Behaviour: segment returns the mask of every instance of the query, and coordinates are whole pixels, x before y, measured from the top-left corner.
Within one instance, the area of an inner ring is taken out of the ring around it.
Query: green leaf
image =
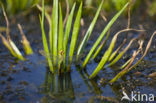
[[[135,40],[137,39],[132,39],[126,48],[118,54],[116,58],[108,65],[108,67],[114,65],[126,52],[130,47],[134,40]]]
[[[112,53],[108,61],[110,61],[108,62],[112,61],[119,51],[124,45],[126,43],[127,39],[124,39],[123,43]]]
[[[93,59],[97,58],[96,57],[105,45],[109,37],[110,33],[111,32],[108,32],[106,37],[99,47],[98,48],[94,54],[92,58]]]
[[[129,31],[134,29],[125,29],[123,30],[122,30],[116,33],[113,38],[108,49],[107,49],[100,62],[96,68],[91,75],[90,78],[94,78],[103,67],[106,63],[110,57],[116,43],[118,35],[124,32]]]
[[[126,8],[127,7],[129,3],[128,3],[117,13],[107,25],[103,31],[100,36],[94,44],[90,51],[85,59],[84,64],[83,62],[83,66],[84,68],[90,59],[92,55],[96,49],[97,47],[100,43],[107,32],[113,24],[121,14]]]
[[[77,41],[79,31],[80,27],[81,16],[82,12],[82,2],[81,4],[78,11],[74,25],[72,35],[70,46],[69,55],[69,66],[71,64],[73,56]]]
[[[125,62],[120,68],[123,69],[130,63],[131,59],[131,58]]]
[[[63,41],[64,37],[63,32],[63,20],[62,13],[61,6],[59,3],[59,33],[58,46],[58,52],[59,56],[58,63],[59,69],[61,64],[61,63],[63,60],[62,61],[62,56],[63,56],[61,52],[63,51]]]
[[[42,0],[42,19],[41,16],[39,16],[40,20],[41,27],[42,35],[43,44],[44,50],[47,55],[46,57],[48,61],[49,66],[52,73],[54,72],[52,61],[50,57],[50,55],[47,42],[46,36],[44,28],[44,0]]]
[[[96,13],[94,18],[87,31],[84,38],[79,46],[77,53],[77,60],[80,54],[83,50],[83,49],[86,45],[94,28],[96,22],[100,13],[103,3],[103,0],[102,1]]]
[[[66,60],[66,57],[68,48],[68,44],[69,36],[71,28],[73,17],[76,4],[75,2],[72,8],[71,12],[67,20],[65,32],[64,39],[64,60]],[[64,62],[65,64],[65,61]]]
[[[46,37],[45,32],[43,25],[43,21],[39,15],[41,25],[42,35],[43,44],[44,50],[47,56],[46,57],[47,61],[48,60],[49,67],[51,72],[54,73],[54,71],[52,61],[50,57],[50,55],[49,51]]]
[[[58,36],[58,0],[53,0],[53,6],[52,19],[52,26],[53,30],[52,28],[52,34],[53,48],[53,61],[55,66],[57,62],[57,52],[58,54],[57,49],[58,49],[57,46],[57,42],[58,38],[57,40]]]
[[[102,59],[98,65],[89,78],[94,78],[99,72],[101,70],[108,60],[111,54],[116,42],[117,36],[116,34],[113,38],[109,47],[103,56]]]
[[[63,19],[62,14],[61,5],[59,3],[59,33],[58,46],[58,51],[59,51],[63,50],[63,38],[64,40],[63,31]],[[58,52],[58,53],[59,53],[60,52]]]

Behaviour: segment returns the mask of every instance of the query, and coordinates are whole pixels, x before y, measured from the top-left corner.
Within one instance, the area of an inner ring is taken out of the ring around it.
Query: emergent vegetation
[[[82,3],[80,4],[75,20],[73,27],[73,31],[72,33],[70,45],[68,45],[69,41],[70,33],[72,25],[73,17],[75,9],[76,4],[74,2],[74,4],[69,15],[65,27],[63,24],[63,20],[61,6],[58,2],[58,0],[53,0],[53,5],[52,16],[51,16],[45,11],[44,6],[44,0],[42,0],[42,10],[40,6],[37,7],[42,11],[42,16],[40,16],[40,21],[41,25],[43,42],[44,50],[47,55],[46,56],[51,72],[53,73],[58,70],[59,73],[65,72],[69,72],[70,71],[74,53],[76,53],[76,60],[82,59],[78,57],[82,54],[85,47],[91,35],[98,17],[103,4],[102,0],[101,4],[98,9],[93,20],[88,29],[84,37],[81,43],[80,41],[77,51],[76,49],[78,34],[79,34],[80,24],[82,9]],[[89,78],[93,78],[98,74],[101,69],[114,65],[126,52],[130,47],[135,40],[139,38],[135,38],[131,40],[125,49],[123,49],[119,54],[119,51],[123,46],[125,44],[125,40],[118,48],[118,49],[113,52],[119,33],[120,34],[124,32],[131,31],[136,31],[140,32],[144,30],[142,30],[130,29],[128,25],[128,28],[120,31],[114,35],[110,44],[108,48],[104,54],[100,62]],[[98,54],[104,46],[108,39],[110,34],[108,31],[113,24],[125,9],[128,7],[129,3],[127,3],[110,21],[104,29],[100,35],[87,55],[82,65],[82,68],[85,68],[87,64],[91,58],[94,59]],[[138,50],[134,52],[134,53],[131,59],[126,62],[122,67],[122,68],[126,68],[122,72],[117,75],[114,79],[110,81],[111,83],[115,81],[130,70],[138,65],[143,58],[146,54],[151,44],[152,39],[155,34],[156,33],[154,33],[149,42],[147,46],[147,48],[142,58],[135,64],[131,67],[130,66],[133,62],[136,56],[140,53],[142,49],[143,41],[140,41],[139,44],[140,46]],[[45,15],[49,24],[49,45],[47,42],[46,36],[44,28],[44,17]],[[109,60],[110,63],[106,66],[106,62],[107,64]],[[108,35],[105,37],[106,33]],[[98,45],[100,47],[97,49]],[[68,52],[68,48],[69,50],[69,55]]]

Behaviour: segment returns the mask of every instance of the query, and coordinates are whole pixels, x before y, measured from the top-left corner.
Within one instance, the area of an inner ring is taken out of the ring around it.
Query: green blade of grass
[[[77,39],[80,27],[81,16],[82,12],[82,2],[81,4],[78,11],[75,21],[73,29],[71,41],[70,45],[69,56],[69,67],[71,64],[73,56],[77,41]]]
[[[108,67],[114,65],[126,52],[130,47],[134,40],[135,40],[137,39],[132,39],[126,48],[118,54],[116,58],[109,64],[108,63]]]
[[[120,68],[123,69],[130,63],[131,59],[131,58],[125,62]]]
[[[44,13],[45,15],[44,10],[44,0],[42,0],[42,19],[41,16],[39,16],[40,20],[41,27],[42,33],[42,37],[44,50],[47,55],[46,58],[48,61],[49,67],[51,72],[53,73],[54,71],[52,61],[50,57],[50,55],[47,42],[46,36],[44,28]]]
[[[60,69],[61,62],[63,61],[62,58],[63,54],[62,56],[63,46],[63,41],[64,37],[63,32],[63,20],[62,13],[61,4],[59,4],[59,33],[58,46],[58,52],[59,56],[58,63],[58,68]]]
[[[75,2],[72,8],[71,12],[67,20],[65,32],[64,39],[64,65],[65,63],[67,53],[68,45],[69,36],[71,28],[73,17],[76,4]]]
[[[52,40],[52,21],[51,17],[48,13],[47,11],[44,11],[46,19],[47,19],[49,26],[49,40],[50,52],[52,56],[53,52],[52,54],[53,50],[53,48],[52,50],[53,46],[52,43],[53,45]],[[41,11],[42,11],[42,7],[38,5],[37,4],[37,8]]]
[[[58,51],[59,51],[63,50],[63,37],[64,39],[63,32],[63,19],[62,14],[61,5],[59,3],[59,33],[58,46]],[[60,52],[58,52],[58,53],[59,53]]]
[[[53,54],[53,22],[52,15],[49,23],[49,40],[50,52],[52,56]]]
[[[129,3],[128,3],[117,13],[107,25],[103,31],[100,36],[94,44],[90,51],[85,59],[84,64],[83,62],[83,66],[84,68],[90,59],[92,55],[96,49],[97,47],[100,43],[107,32],[113,24],[121,14],[126,8],[127,7]]]
[[[114,58],[119,51],[124,45],[126,43],[127,39],[124,39],[123,43],[113,52],[108,61],[109,61],[109,62],[113,60],[111,59],[115,59]]]
[[[53,46],[53,62],[55,66],[57,62],[57,48],[58,50],[57,45],[58,31],[58,0],[53,0],[53,6],[52,19],[52,25],[53,31],[52,29],[52,34],[53,38],[52,36]]]
[[[86,45],[94,28],[96,22],[100,13],[103,3],[103,0],[102,1],[96,13],[94,18],[87,31],[84,38],[79,46],[77,53],[77,60],[80,54],[83,50],[83,49]]]
[[[43,11],[45,12],[45,16],[49,24],[50,27],[51,19],[51,18],[47,11]],[[38,9],[42,12],[42,7],[40,5],[36,5]]]
[[[49,51],[46,37],[43,25],[43,19],[42,21],[40,16],[40,20],[42,32],[42,37],[44,50],[47,56],[46,57],[47,61],[48,59],[48,64],[51,72],[54,73],[54,71],[52,61],[50,57],[50,55]]]
[[[109,47],[103,56],[102,59],[98,65],[89,78],[94,78],[99,72],[106,63],[110,56],[115,45],[117,37],[117,36],[116,34],[113,38]]]
[[[92,58],[92,60],[96,58],[99,53],[105,45],[109,37],[110,33],[111,32],[108,32],[106,37],[104,41],[102,43],[98,48],[94,54]]]

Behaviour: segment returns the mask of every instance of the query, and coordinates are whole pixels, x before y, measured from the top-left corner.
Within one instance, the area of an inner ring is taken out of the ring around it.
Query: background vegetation
[[[137,9],[141,9],[142,11],[142,12],[146,13],[150,16],[152,17],[156,15],[156,10],[155,12],[156,6],[156,0],[105,0],[103,5],[102,8],[103,8],[102,10],[105,14],[109,13],[113,11],[119,11],[128,1],[132,1],[132,6],[133,4],[132,11],[134,12],[139,10]],[[34,7],[34,5],[39,4],[41,4],[41,0],[0,0],[1,4],[2,2],[6,9],[9,14],[14,14],[19,13],[30,10],[30,8]],[[78,4],[80,4],[80,2],[83,2],[85,10],[82,11],[85,12],[85,13],[91,10],[94,11],[96,11],[95,8],[99,7],[99,6],[101,2],[100,0],[59,0],[60,3],[61,1],[62,8],[66,8],[66,5],[68,5],[71,10],[72,6],[74,3],[75,1]],[[45,8],[50,8],[52,3],[53,3],[53,0],[45,0],[45,4],[46,4]]]

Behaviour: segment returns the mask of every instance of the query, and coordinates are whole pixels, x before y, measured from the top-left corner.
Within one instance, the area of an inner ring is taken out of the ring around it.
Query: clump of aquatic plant
[[[62,5],[58,4],[58,0],[53,0],[53,5],[52,16],[49,15],[44,9],[44,0],[42,0],[42,9],[39,5],[38,7],[42,12],[42,16],[39,16],[41,25],[42,33],[43,44],[44,50],[46,54],[46,58],[47,58],[50,69],[50,70],[53,74],[57,69],[59,73],[60,72],[65,72],[65,71],[69,72],[73,59],[74,52],[76,54],[76,58],[77,62],[80,58],[81,60],[80,55],[83,53],[87,43],[91,35],[98,17],[103,4],[102,0],[101,4],[98,9],[84,37],[79,44],[77,50],[76,49],[78,34],[79,34],[80,24],[82,9],[82,3],[80,4],[75,20],[73,27],[71,39],[71,41],[69,41],[70,33],[72,25],[73,17],[75,9],[76,4],[74,4],[68,17],[66,23],[66,25],[63,25],[63,18],[62,13],[61,6]],[[122,44],[114,51],[115,45],[117,41],[118,36],[123,33],[125,32],[132,31],[142,32],[143,30],[130,29],[130,19],[129,17],[128,22],[128,24],[127,29],[124,29],[118,32],[112,37],[111,42],[108,48],[105,52],[101,60],[93,72],[89,77],[90,79],[93,78],[103,69],[111,66],[118,62],[131,46],[138,38],[133,38],[124,49],[121,50],[126,43],[126,39],[124,39]],[[86,56],[82,65],[82,68],[85,68],[90,60],[94,59],[99,53],[105,45],[109,37],[110,33],[108,32],[110,28],[117,19],[126,8],[128,7],[129,3],[127,3],[109,22],[103,30],[102,32],[93,45],[89,52]],[[140,48],[136,51],[135,51],[131,59],[126,62],[122,67],[126,72],[117,75],[116,79],[112,79],[111,83],[115,81],[123,75],[128,72],[127,69],[130,70],[140,63],[143,58],[146,54],[148,49],[149,49],[154,33],[151,38],[147,47],[148,47],[143,56],[135,65],[135,66],[130,67],[132,64],[135,58],[140,52],[142,49],[143,41],[139,42]],[[49,24],[49,44],[48,44],[44,28],[44,16],[46,17]],[[130,13],[129,12],[128,15],[130,18]],[[130,5],[128,9],[130,11]],[[70,42],[70,45],[67,44]]]
[[[12,55],[20,60],[25,60],[25,59],[22,54],[18,48],[12,40],[10,36],[10,27],[9,29],[10,26],[9,21],[7,17],[6,13],[3,7],[2,6],[4,16],[6,21],[7,26],[5,30],[6,30],[6,39],[2,34],[1,32],[0,34],[0,38],[1,36],[2,41],[6,48],[10,51]],[[26,54],[29,55],[33,53],[32,49],[31,48],[30,44],[25,35],[23,32],[22,28],[20,24],[18,24],[18,27],[20,31],[22,38],[22,43]]]
[[[54,74],[55,67],[59,67],[59,69],[57,70],[64,71],[70,71],[70,67],[72,63],[74,53],[76,53],[76,58],[78,61],[81,54],[82,54],[85,47],[91,35],[94,28],[96,22],[100,13],[103,3],[103,1],[102,0],[101,4],[98,9],[93,20],[92,21],[85,35],[85,36],[79,44],[77,51],[76,50],[77,40],[79,32],[80,27],[80,23],[82,10],[82,3],[81,3],[77,13],[73,27],[72,35],[71,37],[71,41],[70,41],[69,40],[72,24],[73,18],[74,13],[76,4],[73,5],[73,6],[66,22],[66,25],[63,25],[63,19],[62,14],[61,5],[58,5],[58,0],[54,0],[53,3],[52,17],[44,10],[44,0],[42,0],[42,11],[42,16],[40,16],[40,21],[41,25],[43,42],[44,50],[47,55],[46,57],[48,61],[49,66],[52,73],[53,72]],[[112,19],[104,29],[100,36],[97,40],[88,54],[83,64],[83,67],[85,67],[89,60],[96,50],[96,49],[104,38],[107,33],[106,41],[108,39],[109,35],[107,32],[113,24],[121,14],[126,8],[128,6],[128,2]],[[49,46],[48,44],[44,28],[44,15],[45,15],[49,24]],[[102,43],[102,47],[103,47],[105,43]],[[40,10],[41,8],[40,6],[39,6],[38,7]],[[69,47],[68,43],[70,42],[70,45]],[[66,65],[68,67],[65,69]],[[68,48],[69,50],[69,55],[68,52]],[[101,49],[98,50],[98,51],[99,52]],[[63,68],[62,66],[63,63]],[[65,32],[64,30],[65,28]],[[51,57],[52,55],[52,59]]]

